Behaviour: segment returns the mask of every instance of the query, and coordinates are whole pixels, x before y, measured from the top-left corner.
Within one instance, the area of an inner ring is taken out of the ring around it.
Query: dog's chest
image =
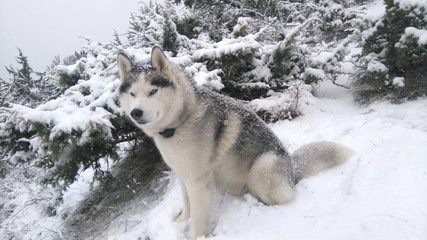
[[[193,171],[201,168],[205,168],[211,160],[212,152],[212,144],[206,143],[207,139],[200,138],[199,136],[191,134],[177,130],[172,137],[166,138],[160,135],[160,136],[155,137],[155,141],[158,148],[164,160],[176,173],[181,174],[188,174],[189,171]]]
[[[179,160],[185,158],[186,154],[185,145],[180,141],[176,141],[177,136],[174,136],[172,140],[172,138],[165,139],[165,138],[161,136],[156,139],[156,145],[158,148],[165,162],[172,168],[174,168],[174,165],[179,164]]]

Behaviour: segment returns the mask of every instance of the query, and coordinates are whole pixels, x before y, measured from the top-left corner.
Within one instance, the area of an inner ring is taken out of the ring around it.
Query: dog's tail
[[[291,156],[293,164],[295,176],[295,184],[303,178],[315,175],[323,170],[328,169],[343,163],[349,159],[354,153],[353,150],[345,146],[331,142],[315,142],[303,146],[297,149]]]

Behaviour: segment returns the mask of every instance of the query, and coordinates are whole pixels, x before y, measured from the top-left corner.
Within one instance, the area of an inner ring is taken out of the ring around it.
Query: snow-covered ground
[[[325,82],[315,89],[317,98],[305,91],[299,102],[303,115],[291,121],[281,121],[271,125],[276,134],[291,151],[306,143],[321,140],[330,140],[352,147],[356,153],[346,164],[301,181],[296,187],[298,193],[296,199],[289,204],[281,206],[266,206],[249,195],[238,198],[220,194],[216,194],[211,227],[211,235],[205,239],[225,240],[230,239],[254,240],[265,239],[384,239],[393,240],[407,239],[416,240],[427,239],[427,98],[396,105],[386,102],[376,103],[369,106],[359,106],[355,104],[346,90]],[[13,231],[21,239],[66,239],[61,216],[72,211],[90,190],[91,173],[84,173],[71,187],[64,197],[64,202],[56,216],[47,217],[44,202],[54,196],[41,190],[35,183],[29,183],[24,179],[11,179],[2,182],[14,187],[15,199],[11,200],[16,206],[6,219],[1,219],[0,239],[6,239],[8,231]],[[172,220],[180,210],[182,202],[178,181],[173,173],[169,173],[167,177],[170,181],[162,198],[156,201],[139,203],[136,207],[130,207],[112,221],[104,223],[109,225],[101,236],[94,236],[93,239],[134,239],[169,240],[189,238],[190,232],[189,222],[175,224]],[[0,210],[5,211],[8,207],[4,205]]]
[[[319,98],[304,96],[300,104],[304,115],[292,121],[281,121],[270,126],[291,151],[306,143],[319,140],[328,140],[338,142],[353,148],[356,154],[345,164],[310,178],[302,180],[296,187],[298,194],[294,201],[284,206],[266,206],[249,195],[239,198],[217,194],[211,227],[212,234],[206,238],[218,240],[235,239],[249,240],[270,239],[376,239],[380,240],[427,239],[427,98],[398,105],[393,105],[387,102],[373,104],[368,107],[354,105],[349,93],[326,83],[316,90]],[[189,222],[183,223],[175,223],[171,221],[179,211],[182,203],[179,185],[175,177],[171,174],[172,180],[162,201],[150,205],[150,210],[125,214],[110,224],[109,231],[97,239],[145,239],[168,240],[189,238],[190,232]],[[136,223],[125,231],[124,221]]]

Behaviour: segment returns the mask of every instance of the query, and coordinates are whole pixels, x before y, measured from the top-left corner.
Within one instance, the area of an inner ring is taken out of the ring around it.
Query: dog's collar
[[[173,136],[175,131],[175,128],[169,128],[164,130],[160,132],[158,133],[165,138],[169,138]]]

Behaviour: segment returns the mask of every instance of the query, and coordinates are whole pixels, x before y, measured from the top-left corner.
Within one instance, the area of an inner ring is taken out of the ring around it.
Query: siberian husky
[[[285,204],[295,197],[294,186],[301,179],[344,162],[351,156],[351,149],[331,142],[319,142],[306,145],[290,154],[269,127],[251,110],[238,101],[211,91],[203,87],[198,86],[168,60],[159,47],[153,47],[151,58],[151,67],[142,67],[137,63],[132,62],[126,54],[118,53],[118,64],[122,81],[118,91],[122,108],[133,122],[147,134],[153,138],[164,160],[179,178],[184,205],[181,212],[174,220],[179,222],[191,219],[192,239],[208,234],[214,189],[238,196],[249,193],[267,205]]]

